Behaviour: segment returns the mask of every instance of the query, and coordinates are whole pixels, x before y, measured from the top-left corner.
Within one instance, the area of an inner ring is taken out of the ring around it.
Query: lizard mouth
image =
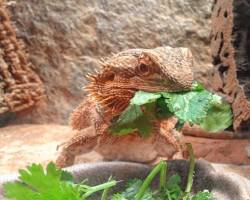
[[[155,80],[146,80],[148,81],[143,80],[136,82],[138,81],[128,84],[123,84],[120,89],[126,90],[129,91],[133,91],[135,92],[141,90],[147,92],[175,92],[184,91],[183,87],[178,87],[178,85],[173,82],[167,80],[157,79]],[[117,88],[113,87],[112,90],[116,90]]]

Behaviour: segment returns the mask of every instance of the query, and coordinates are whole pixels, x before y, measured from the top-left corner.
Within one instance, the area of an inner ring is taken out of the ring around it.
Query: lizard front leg
[[[98,137],[101,135],[96,134],[95,128],[94,126],[90,126],[90,127],[84,129],[77,132],[63,147],[56,161],[56,165],[61,168],[69,166],[74,164],[74,161],[77,155],[81,155],[81,154],[90,152],[94,150],[98,142]]]
[[[155,148],[158,153],[156,160],[152,162],[155,163],[159,162],[159,160],[172,159],[182,159],[186,156],[184,156],[185,151],[182,142],[182,134],[176,130],[175,131],[175,126],[177,122],[178,121],[174,118],[170,118],[162,120],[157,124],[157,130],[159,130],[155,133],[157,134],[155,145]],[[166,155],[171,155],[173,156],[167,158]]]
[[[56,161],[56,165],[59,167],[64,167],[69,166],[74,164],[75,158],[78,154],[79,155],[90,152],[95,148],[98,142],[99,135],[103,133],[107,126],[98,112],[96,108],[96,104],[94,102],[91,98],[85,98],[82,102],[74,111],[71,115],[70,122],[72,129],[76,131],[76,134],[68,141],[64,144],[62,149]]]

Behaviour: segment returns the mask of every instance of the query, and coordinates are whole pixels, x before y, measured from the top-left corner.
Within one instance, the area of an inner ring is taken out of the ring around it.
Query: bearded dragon
[[[83,101],[74,111],[71,116],[71,126],[77,132],[69,141],[65,143],[56,162],[57,166],[62,167],[72,165],[76,156],[91,151],[95,151],[102,155],[105,160],[121,160],[134,161],[146,163],[153,163],[160,159],[169,159],[176,155],[182,155],[182,145],[178,138],[180,138],[180,133],[174,129],[176,122],[175,118],[159,120],[155,122],[153,132],[149,138],[143,138],[135,131],[129,135],[121,136],[115,136],[109,133],[108,128],[129,104],[130,100],[134,95],[136,91],[157,92],[164,91],[173,92],[190,90],[193,80],[192,67],[193,61],[191,52],[186,48],[159,47],[154,49],[132,49],[116,54],[111,57],[107,58],[101,62],[102,68],[97,74],[87,76],[90,82],[85,88],[89,95]]]

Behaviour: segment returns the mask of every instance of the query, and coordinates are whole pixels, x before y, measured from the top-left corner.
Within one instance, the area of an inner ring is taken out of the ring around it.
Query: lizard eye
[[[138,73],[145,75],[147,75],[150,71],[150,70],[149,66],[143,63],[141,63],[138,67],[137,69]]]

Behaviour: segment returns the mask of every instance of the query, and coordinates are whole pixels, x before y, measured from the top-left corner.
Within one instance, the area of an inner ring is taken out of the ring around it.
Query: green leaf
[[[153,129],[153,120],[168,118],[174,116],[178,118],[178,122],[175,128],[180,131],[186,121],[192,126],[193,124],[200,125],[205,131],[215,132],[223,130],[229,127],[232,123],[232,112],[229,104],[223,101],[221,97],[206,90],[204,88],[200,83],[194,82],[190,91],[180,92],[162,92],[152,93],[140,91],[136,92],[134,97],[131,99],[130,104],[120,116],[119,119],[110,126],[110,132],[115,135],[124,135],[138,131],[140,135],[145,137],[150,135],[150,133]]]
[[[61,172],[61,176],[60,180],[63,181],[67,181],[73,183],[73,176],[70,172],[63,170]]]
[[[205,90],[204,86],[200,83],[196,81],[194,81],[191,88],[192,91],[198,91]]]
[[[129,200],[125,198],[122,194],[118,193],[116,194],[114,194],[111,199],[112,200]]]
[[[213,100],[211,101],[209,109],[208,109],[206,117],[200,122],[200,126],[205,130],[212,132],[216,132],[221,131],[230,126],[231,126],[232,122],[232,117],[233,119],[231,108],[229,104],[222,100],[223,99],[215,95],[213,96]]]
[[[119,193],[113,195],[111,200],[134,200],[135,196],[138,192],[143,182],[142,180],[138,179],[132,179],[127,182],[125,190],[123,192]],[[145,192],[142,198],[144,200],[155,200],[157,199],[154,195],[151,189],[149,187]]]
[[[41,199],[39,194],[27,187],[23,184],[19,182],[14,182],[16,183],[8,183],[4,184],[4,196],[10,199],[23,200],[39,200]]]
[[[166,99],[165,100],[169,109],[178,119],[182,121],[187,122],[194,124],[199,124],[202,120],[202,119],[206,117],[208,108],[209,108],[209,104],[212,99],[212,94],[207,91],[203,90],[205,91],[194,91],[178,93],[162,93],[163,95]]]
[[[143,113],[140,106],[136,105],[129,105],[121,115],[117,121],[117,123],[122,124],[127,124],[132,122],[138,118],[144,115],[143,114]]]
[[[167,101],[166,103],[165,98],[160,97],[162,98],[157,99],[156,106],[156,118],[162,119],[164,118],[168,118],[174,115],[174,113],[170,111],[167,105]]]
[[[136,92],[135,96],[131,99],[130,104],[135,105],[143,105],[145,104],[154,102],[161,97],[161,94],[155,93],[150,93],[142,91],[137,91],[139,92]]]
[[[183,127],[185,123],[184,121],[180,120],[178,120],[175,126],[175,129],[178,131],[180,131]]]
[[[132,99],[131,98],[130,104],[122,113],[119,118],[114,124],[110,126],[109,131],[114,135],[125,135],[133,132],[138,131],[141,136],[145,137],[149,136],[149,135],[153,128],[153,126],[152,122],[155,118],[156,103],[155,103],[157,99],[161,97],[161,94],[144,92],[142,91],[138,91]]]
[[[115,135],[125,135],[129,133],[133,132],[137,129],[136,128],[134,121],[141,118],[143,115],[143,113],[140,107],[141,106],[133,105],[129,105],[123,112],[118,119],[115,124],[111,125],[109,129],[112,134]]]
[[[215,94],[213,94],[205,90],[200,90],[198,91],[194,91],[178,93],[162,93],[165,98],[166,103],[171,113],[173,113],[179,120],[179,124],[177,124],[177,128],[185,122],[189,122],[191,126],[194,124],[199,125],[205,130],[211,132],[217,132],[225,129],[229,127],[232,123],[232,112],[230,106],[227,102],[223,101],[221,97]]]
[[[152,124],[153,116],[151,115],[152,111],[153,108],[154,110],[154,106],[150,104],[146,104],[145,106],[144,104],[144,112],[142,112],[142,110],[141,106],[135,105],[131,105],[123,112],[119,118],[116,123],[110,126],[109,131],[114,135],[124,135],[137,131],[139,132],[141,136],[145,137],[149,136],[149,135],[153,128]]]
[[[134,198],[137,193],[139,190],[143,182],[142,180],[138,179],[131,179],[133,180],[129,180],[126,185],[126,189],[125,189],[123,193],[122,191],[122,195],[127,198],[130,199]]]
[[[64,200],[68,199],[75,200],[81,200],[80,193],[76,190],[78,189],[71,184],[67,184],[66,182],[61,181],[62,170],[56,168],[54,164],[49,163],[45,172],[40,164],[33,164],[27,167],[27,170],[19,170],[20,177],[19,178],[20,181],[17,181],[13,183],[8,183],[4,185],[4,192],[5,196],[11,199],[22,200],[46,200],[50,199],[57,200]]]
[[[171,190],[175,187],[181,183],[181,177],[177,174],[172,175],[168,180],[167,183],[167,188]]]
[[[166,199],[177,200],[182,196],[184,192],[182,190],[180,186],[181,181],[181,177],[179,175],[175,174],[173,175],[168,179],[167,184],[166,190],[165,193]]]
[[[201,191],[203,192],[199,192],[190,199],[192,200],[216,200],[216,199],[212,194],[207,191]]]

